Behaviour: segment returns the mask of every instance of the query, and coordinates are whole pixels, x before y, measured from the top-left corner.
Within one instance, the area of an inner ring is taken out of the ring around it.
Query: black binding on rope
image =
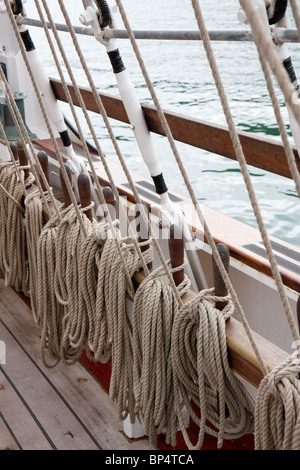
[[[23,7],[22,0],[15,0],[13,6],[12,5],[12,10],[14,14],[14,15],[18,15],[22,13]]]
[[[95,0],[96,3],[101,13],[102,18],[102,22],[100,25],[100,26],[102,29],[106,27],[110,24],[111,20],[110,8],[109,7],[106,1],[107,0]]]
[[[284,16],[287,8],[288,2],[288,0],[275,0],[275,6],[274,13],[272,18],[269,18],[269,24],[272,25],[280,21]]]

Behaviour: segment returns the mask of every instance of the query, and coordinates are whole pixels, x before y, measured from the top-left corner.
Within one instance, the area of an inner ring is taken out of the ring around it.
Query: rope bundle
[[[174,406],[174,394],[173,371],[171,365],[171,339],[173,323],[178,311],[179,307],[172,288],[162,278],[165,274],[162,266],[149,275],[140,285],[135,296],[133,314],[134,379],[136,402],[135,411],[142,423],[151,443],[156,446],[157,435],[165,431],[167,443],[171,442],[175,445],[177,429],[177,419]],[[190,287],[190,280],[186,276],[184,280],[177,288],[181,297]]]
[[[18,292],[22,291],[29,296],[29,284],[28,261],[26,239],[26,232],[24,222],[24,209],[22,205],[24,197],[24,187],[26,188],[33,183],[34,177],[31,175],[25,180],[24,168],[19,166],[18,173],[13,163],[2,162],[0,168],[0,181],[1,185],[0,198],[1,215],[2,225],[0,238],[1,248],[1,270],[6,286],[14,286]],[[23,178],[21,182],[19,178]]]
[[[57,227],[56,236],[55,294],[57,299],[64,309],[64,316],[62,320],[61,357],[65,363],[70,365],[75,363],[80,357],[87,344],[88,317],[81,290],[81,280],[79,273],[82,256],[82,247],[85,237],[74,208],[71,205]],[[89,230],[91,223],[80,208],[82,222],[85,228],[85,233]]]
[[[44,225],[43,208],[43,202],[39,190],[37,190],[30,194],[25,199],[25,213],[26,233],[29,268],[29,286],[32,312],[36,324],[38,324],[37,298],[39,287],[39,283],[37,269],[37,246],[38,240]],[[48,197],[46,193],[44,197]]]
[[[299,351],[296,352],[264,378],[259,387],[256,401],[255,420],[255,446],[256,450],[300,450],[300,403],[299,399],[300,389],[300,362]]]
[[[59,223],[59,216],[55,214],[49,220],[43,229],[38,240],[37,247],[37,277],[39,284],[36,301],[37,305],[36,312],[36,321],[41,331],[41,340],[40,344],[41,356],[44,365],[48,368],[54,367],[59,363],[61,356],[62,321],[64,313],[64,306],[60,304],[56,296],[55,289],[56,251],[56,237],[57,227]],[[46,357],[47,354],[53,362],[51,363]],[[63,211],[60,211],[61,215],[64,215]]]
[[[126,305],[126,295],[133,299],[134,295],[133,286],[129,285],[123,263],[121,263],[119,252],[114,239],[108,230],[108,237],[105,244],[101,258],[97,290],[97,294],[96,317],[106,314],[108,337],[111,343],[112,369],[110,388],[110,397],[118,403],[118,411],[120,419],[126,419],[129,413],[133,423],[135,418],[134,411],[133,370],[132,364],[133,362],[133,354],[130,334],[132,329]],[[134,245],[130,243],[130,239],[121,239],[121,245],[122,255],[131,278],[142,266],[141,260]],[[152,261],[152,249],[150,246],[143,254],[146,264]],[[149,245],[149,241],[139,244],[142,246],[146,244]]]
[[[223,439],[236,439],[248,433],[253,432],[253,422],[254,404],[252,399],[242,384],[235,376],[230,368],[228,360],[225,326],[226,318],[233,314],[233,306],[230,300],[222,313],[214,307],[214,302],[227,299],[213,296],[214,289],[208,289],[199,293],[194,300],[182,307],[175,319],[172,335],[172,363],[174,374],[174,393],[176,410],[185,441],[189,449],[202,449],[205,433],[218,437],[218,448],[222,447]],[[192,444],[187,433],[182,410],[184,406],[192,419],[199,427],[198,441],[195,447]],[[196,414],[191,403],[198,405],[200,413],[200,419]],[[208,421],[212,424],[214,429],[209,426]]]

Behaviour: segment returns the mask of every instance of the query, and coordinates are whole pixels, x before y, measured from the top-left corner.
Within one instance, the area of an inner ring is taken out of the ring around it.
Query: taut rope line
[[[90,131],[93,137],[98,153],[105,168],[114,194],[119,203],[119,195],[110,172],[96,135],[92,124],[88,114],[78,86],[71,68],[68,61],[61,41],[58,34],[49,9],[46,3],[42,0],[43,4],[45,10],[55,38],[70,77],[74,87],[75,92],[83,112]],[[60,75],[64,90],[74,118],[79,133],[83,144],[84,150],[94,177],[94,180],[97,187],[100,200],[102,205],[106,210],[111,228],[112,232],[114,229],[105,200],[103,196],[94,165],[89,152],[87,146],[71,97],[54,48],[41,10],[36,0],[35,0],[36,6],[50,46],[56,66]],[[140,253],[141,260],[146,274],[148,273],[147,267],[143,260],[142,254]],[[139,248],[134,236],[132,241],[135,245],[138,253],[139,253]],[[120,209],[122,210],[123,206],[119,204]],[[118,243],[118,238],[116,235],[116,243]],[[127,273],[127,277],[129,281],[129,276]]]
[[[209,38],[198,0],[192,0],[193,7],[200,31],[203,38],[203,43],[221,101],[233,144],[249,196],[262,238],[271,267],[272,273],[277,286],[280,298],[295,340],[299,339],[299,335],[289,303],[284,287],[278,267],[268,235],[252,184],[244,154],[235,126],[228,101],[218,69]],[[288,85],[292,95],[295,91],[290,82],[289,81]],[[268,372],[264,366],[265,376]],[[285,73],[287,79],[287,74]]]
[[[28,72],[36,95],[41,109],[46,126],[54,148],[62,173],[65,183],[70,195],[71,200],[78,217],[79,223],[82,223],[81,221],[80,215],[76,200],[65,168],[63,160],[61,156],[59,148],[50,124],[44,104],[35,78],[33,74],[29,63],[24,45],[19,33],[17,24],[14,16],[10,6],[9,0],[4,0],[5,4],[10,20],[12,26],[14,30],[17,41],[24,61]],[[82,230],[85,230],[83,223],[82,225]]]
[[[138,193],[125,161],[119,147],[106,113],[104,106],[88,69],[85,61],[73,27],[66,9],[62,0],[58,0],[62,12],[76,49],[80,61],[93,93],[93,96],[108,130],[109,135],[113,143],[117,155],[123,170],[129,183],[131,189],[134,195],[135,200],[141,209],[141,214],[149,229],[149,232],[155,248],[158,254],[161,264],[163,265],[170,284],[171,285],[179,303],[182,303],[180,296],[178,294],[175,284],[163,255],[162,251],[155,236],[154,235],[146,213],[143,207]]]

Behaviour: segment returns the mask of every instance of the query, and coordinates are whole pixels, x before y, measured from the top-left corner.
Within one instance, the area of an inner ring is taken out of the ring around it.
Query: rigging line
[[[217,69],[216,63],[212,62],[214,75],[217,80],[218,85],[218,89],[231,130],[237,155],[242,165],[241,168],[249,194],[251,202],[266,250],[271,267],[274,279],[276,283],[281,301],[294,339],[297,344],[297,348],[300,349],[300,336],[298,330],[284,287],[283,283],[272,247],[255,194],[248,171],[246,162],[230,111],[229,106]],[[286,102],[291,103],[291,98],[297,93],[292,85],[286,72],[282,65],[280,60],[274,49],[271,39],[267,37],[260,17],[252,1],[240,0],[250,22],[251,26],[257,45],[262,51],[267,58],[274,73],[285,96]],[[298,112],[297,119],[300,123],[300,117],[299,100],[297,97],[298,105],[293,103],[292,109]],[[193,4],[197,1],[196,12],[201,23],[199,0],[192,0]],[[213,51],[208,51],[211,56]]]
[[[98,190],[102,206],[106,209],[107,215],[112,232],[115,239],[115,243],[120,244],[120,242],[116,234],[115,228],[112,222],[110,214],[98,180],[94,165],[87,147],[87,144],[82,131],[69,90],[63,75],[57,56],[47,29],[43,14],[36,0],[35,1],[40,18],[44,26],[45,31],[53,56],[55,62],[62,81],[63,86],[78,129],[85,152],[87,158],[94,177],[94,180]],[[88,114],[76,81],[66,55],[61,41],[57,32],[49,9],[46,2],[42,1],[43,5],[51,25],[52,30],[61,54],[72,82],[81,107],[97,148],[99,154],[103,160],[104,156],[102,151],[92,124]],[[139,246],[134,236],[133,235],[132,239],[143,266],[145,273],[148,274],[148,269]],[[122,260],[126,273],[127,280],[130,281],[129,285],[131,285],[131,278],[122,256],[120,247],[117,247]],[[119,203],[118,191],[114,184],[114,191],[116,199]],[[110,183],[112,184],[113,179],[110,175]],[[122,204],[119,209],[124,209]]]
[[[258,52],[259,58],[263,72],[264,73],[267,86],[272,103],[274,111],[279,128],[281,137],[288,162],[292,177],[293,177],[298,194],[300,198],[300,177],[299,172],[297,167],[294,153],[290,142],[288,136],[284,122],[282,116],[280,109],[279,102],[276,95],[269,67],[267,61],[258,48]]]
[[[120,241],[116,235],[116,231],[113,223],[104,197],[98,179],[82,130],[80,123],[77,117],[75,109],[68,87],[66,83],[52,42],[48,32],[42,11],[37,1],[35,0],[36,6],[48,40],[56,66],[60,75],[64,90],[80,135],[81,139],[91,170],[93,174],[95,183],[97,187],[102,206],[105,208],[109,222],[116,244],[118,244],[118,250],[125,269],[127,279],[133,291],[133,285],[126,265],[123,258],[120,246]],[[102,160],[104,159],[103,153],[98,142],[96,135],[79,90],[74,76],[68,61],[61,41],[58,35],[49,9],[46,2],[42,1],[45,10],[48,18],[55,38],[61,54],[74,87],[76,90],[76,96],[79,98],[80,106],[84,114],[95,143],[99,154]],[[133,242],[141,260],[145,273],[148,274],[148,269],[141,251],[135,238],[136,237],[132,237]],[[115,191],[114,192],[118,202],[119,201],[117,188],[114,186]],[[111,176],[110,176],[110,182],[114,181]],[[124,209],[122,205],[118,205],[123,209]]]
[[[26,355],[33,364],[52,388],[72,414],[98,448],[100,450],[104,450],[99,443],[78,415],[73,408],[64,397],[62,394],[49,378],[39,365],[33,358],[15,335],[2,319],[0,319],[0,322],[6,329]]]
[[[7,429],[17,445],[19,449],[19,450],[23,450],[21,445],[16,436],[11,428],[9,424],[5,418],[2,412],[0,410],[0,417]]]
[[[91,75],[87,67],[74,31],[71,21],[62,1],[58,0],[62,12],[64,16],[76,50],[81,63],[91,88],[93,93],[94,98],[108,130],[109,135],[113,143],[114,147],[122,168],[126,176],[136,201],[139,205],[141,214],[152,238],[152,240],[158,254],[160,261],[164,267],[167,276],[179,304],[183,304],[179,295],[172,276],[161,249],[156,238],[153,234],[151,223],[148,219],[136,188],[119,147],[106,113],[104,106],[94,83]],[[105,158],[103,164],[106,166]]]
[[[69,130],[79,139],[81,140],[80,134],[78,131],[64,115],[64,121]],[[94,153],[97,155],[99,155],[98,150],[89,142],[85,139],[86,140],[86,144],[90,152]]]
[[[265,225],[263,220],[252,184],[251,178],[247,166],[247,164],[235,125],[233,119],[228,101],[213,52],[206,29],[199,2],[198,0],[192,0],[194,11],[201,33],[206,36],[204,39],[204,45],[207,56],[213,75],[229,129],[233,144],[236,154],[250,199],[259,228],[266,250],[278,291],[285,313],[290,320],[290,324],[293,335],[298,338],[298,334],[288,300],[286,295],[281,277]]]
[[[211,248],[218,267],[221,273],[227,288],[230,293],[232,298],[241,318],[244,327],[256,355],[261,369],[266,376],[268,372],[256,344],[242,307],[225,268],[224,266],[217,248],[198,202],[194,191],[190,183],[188,176],[184,167],[168,124],[156,95],[155,91],[148,74],[143,60],[140,53],[136,42],[125,13],[121,0],[116,0],[122,19],[130,37],[134,50],[147,84],[158,113],[166,135],[167,136],[175,157],[177,163],[180,170],[201,223],[204,229],[209,244]]]
[[[40,174],[43,178],[43,181],[47,181],[45,176],[43,172],[39,161],[34,151],[33,146],[27,131],[24,121],[13,97],[10,87],[4,74],[0,66],[0,77],[3,82],[5,87],[5,91],[8,96],[7,104],[8,104],[10,112],[17,130],[25,152],[30,166],[35,177],[35,182],[38,187],[47,211],[50,217],[51,214],[48,202],[43,191],[35,168],[32,164],[31,160],[26,144],[25,137],[29,146],[33,157],[39,169]],[[56,208],[56,204],[53,197],[51,188],[49,186],[48,181],[46,187],[48,188],[48,192],[51,198],[55,208]]]
[[[251,25],[253,35],[257,43],[267,59],[281,89],[286,102],[290,107],[297,121],[300,126],[300,101],[297,92],[293,86],[287,73],[281,62],[280,58],[274,48],[274,44],[269,34],[267,36],[263,25],[262,20],[258,12],[252,3],[244,0],[239,0],[246,13]]]
[[[69,191],[70,197],[83,232],[86,237],[86,231],[83,223],[81,218],[79,208],[75,196],[72,190],[71,185],[62,157],[49,120],[36,80],[30,66],[26,51],[22,40],[19,32],[17,23],[10,6],[9,0],[4,0],[5,5],[10,19],[11,24],[15,33],[16,38],[23,58],[39,103],[46,126],[54,148],[62,173],[65,183]],[[57,210],[57,212],[60,221],[61,216]]]
[[[53,450],[57,450],[56,446],[55,445],[50,437],[36,416],[31,408],[25,400],[24,398],[13,382],[8,375],[4,370],[2,366],[0,364],[0,370],[15,392],[29,413],[49,443]]]

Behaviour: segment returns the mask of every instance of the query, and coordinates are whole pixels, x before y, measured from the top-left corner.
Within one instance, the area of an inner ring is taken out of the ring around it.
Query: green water
[[[201,42],[151,41],[143,40],[138,43],[152,81],[163,108],[192,116],[217,124],[226,125],[225,119]],[[255,45],[251,43],[227,43],[213,42],[213,48],[236,126],[240,130],[279,139],[279,131],[259,63]],[[205,204],[245,223],[256,226],[255,220],[238,163],[183,144],[178,144],[178,148],[190,179],[199,200]],[[299,202],[293,181],[249,166],[253,185],[269,234],[300,246]],[[193,11],[190,0],[150,0],[146,2],[135,0],[122,0],[133,29],[197,29]],[[92,38],[80,36],[80,43],[94,80],[100,91],[119,94],[104,47]],[[208,29],[249,29],[238,22],[237,15],[239,0],[228,0],[221,2],[214,0],[200,1]],[[148,171],[142,160],[132,133],[128,126],[112,121],[114,131],[129,168],[147,177]],[[166,139],[154,135],[155,145],[160,158],[168,186],[182,193],[188,194]],[[118,40],[119,48],[140,100],[152,104],[150,96],[128,40]],[[107,157],[117,161],[112,145],[102,120],[98,115],[90,115],[102,148]],[[49,75],[58,77],[42,32],[35,28],[31,28],[32,37],[42,52],[41,57]],[[80,85],[87,85],[75,50],[66,34],[61,33],[70,63]],[[82,11],[82,1],[64,0],[74,24],[79,24],[79,15]],[[288,45],[296,72],[300,76],[300,45]],[[281,92],[276,86],[284,120],[290,135],[288,118]],[[62,16],[56,2],[51,3],[55,20],[62,23]],[[31,1],[26,7],[29,16],[37,17]],[[117,27],[122,28],[121,18],[116,15]],[[82,125],[89,140],[90,136],[83,120]],[[64,112],[71,118],[71,112],[64,106]]]

